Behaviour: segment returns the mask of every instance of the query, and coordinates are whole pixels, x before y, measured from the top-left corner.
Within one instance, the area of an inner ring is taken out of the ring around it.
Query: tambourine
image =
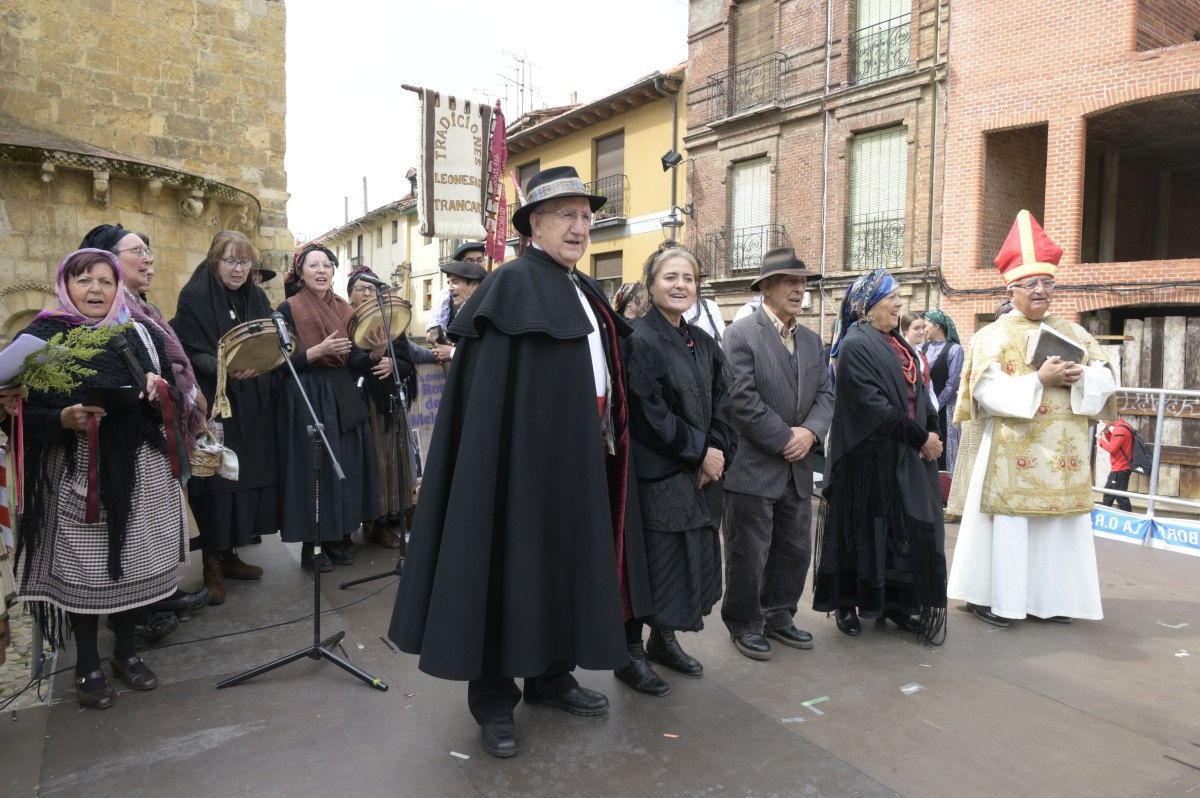
[[[236,325],[221,337],[218,350],[223,356],[224,364],[227,372],[234,373],[251,369],[261,373],[268,372],[282,365],[284,361],[284,355],[279,346],[279,340],[275,326],[269,319],[258,319]],[[290,341],[289,355],[295,352],[295,340]]]
[[[268,319],[258,319],[241,323],[233,327],[222,336],[218,343],[217,355],[218,365],[215,396],[210,409],[210,419],[231,417],[232,409],[227,395],[226,384],[228,375],[242,371],[253,370],[261,374],[270,371],[284,364],[285,356],[280,347],[277,331],[272,321]],[[294,354],[296,344],[293,338],[289,343],[287,355]]]
[[[383,331],[383,318],[377,300],[372,300],[361,305],[355,310],[347,324],[347,333],[353,344],[360,349],[369,350],[371,346],[367,339],[374,336],[377,331]],[[387,312],[391,336],[394,339],[404,334],[410,324],[412,313],[411,304],[406,300],[386,292],[382,298],[384,307]]]

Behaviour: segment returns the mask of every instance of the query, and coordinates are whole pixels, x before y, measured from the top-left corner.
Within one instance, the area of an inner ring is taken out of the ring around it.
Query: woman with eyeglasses
[[[249,370],[228,374],[225,389],[232,416],[214,419],[213,426],[224,446],[237,454],[239,470],[236,482],[217,475],[189,480],[188,499],[200,533],[192,547],[202,550],[204,583],[215,605],[225,601],[227,580],[254,580],[262,577],[263,568],[242,561],[236,551],[257,536],[278,531],[275,421],[272,410],[274,377]],[[215,400],[219,341],[232,327],[251,320],[271,318],[271,306],[265,293],[250,277],[259,255],[247,237],[236,230],[216,233],[205,260],[199,264],[179,295],[176,316],[171,323],[195,369],[200,389],[208,404]]]
[[[193,368],[178,338],[157,307],[148,301],[146,296],[152,284],[155,258],[146,234],[128,230],[119,225],[101,224],[88,231],[79,247],[105,249],[115,255],[121,268],[121,289],[130,314],[134,320],[153,330],[162,338],[176,384],[182,395],[181,426],[185,449],[189,452],[195,445],[197,436],[205,421],[207,405],[197,386]],[[163,638],[177,627],[176,615],[184,618],[208,604],[211,598],[206,590],[190,593],[179,589],[176,594],[141,611],[138,624],[139,633],[150,642]]]

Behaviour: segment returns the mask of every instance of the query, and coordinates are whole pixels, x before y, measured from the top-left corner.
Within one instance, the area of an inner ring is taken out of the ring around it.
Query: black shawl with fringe
[[[937,644],[944,638],[947,575],[944,550],[944,528],[936,463],[922,460],[918,454],[930,431],[938,432],[937,416],[925,390],[916,390],[916,420],[908,416],[909,387],[905,382],[898,358],[884,335],[895,337],[915,359],[917,353],[894,331],[888,335],[860,323],[845,333],[836,366],[836,392],[826,478],[818,527],[814,609],[825,612],[842,607],[856,607],[867,618],[891,609],[920,617],[922,640]]]
[[[86,444],[84,436],[61,427],[61,409],[81,402],[86,390],[92,387],[118,387],[132,384],[133,378],[124,362],[114,349],[111,340],[106,348],[85,364],[97,373],[83,378],[81,383],[71,394],[31,392],[25,406],[25,465],[27,501],[19,528],[16,561],[27,555],[26,576],[43,531],[52,523],[45,515],[61,475],[48,473],[49,453],[55,447],[65,449],[68,473],[74,473],[77,447]],[[106,414],[99,425],[98,498],[106,513],[108,536],[107,569],[114,581],[123,577],[121,557],[130,510],[137,451],[144,442],[164,454],[166,446],[160,411],[143,401],[132,411]],[[157,372],[140,336],[130,324],[121,332],[145,373]],[[36,320],[22,332],[46,340],[61,332],[65,334],[72,328],[59,318]],[[161,338],[153,329],[146,328],[154,344],[160,364],[169,362]],[[169,367],[160,373],[174,388],[174,375]],[[181,397],[175,396],[177,408]]]

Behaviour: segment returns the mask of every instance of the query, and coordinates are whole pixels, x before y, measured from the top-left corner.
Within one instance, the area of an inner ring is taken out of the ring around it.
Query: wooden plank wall
[[[1127,338],[1121,346],[1121,375],[1123,386],[1157,387],[1197,390],[1200,386],[1200,317],[1171,316],[1124,320],[1124,334]],[[1163,460],[1159,475],[1159,491],[1161,495],[1200,499],[1200,467],[1193,465],[1200,454],[1200,418],[1188,402],[1183,407],[1170,405],[1162,428]],[[1155,402],[1144,401],[1123,413],[1150,447],[1158,435]],[[1148,479],[1134,474],[1130,484],[1131,491],[1147,492]]]

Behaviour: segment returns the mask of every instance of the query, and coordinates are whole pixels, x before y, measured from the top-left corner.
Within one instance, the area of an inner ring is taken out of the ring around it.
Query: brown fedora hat
[[[810,282],[815,282],[821,279],[820,273],[808,269],[803,261],[797,258],[792,247],[779,247],[769,251],[763,256],[760,266],[760,273],[750,285],[750,290],[756,291],[763,280],[768,277],[775,275],[791,275],[805,277]]]

